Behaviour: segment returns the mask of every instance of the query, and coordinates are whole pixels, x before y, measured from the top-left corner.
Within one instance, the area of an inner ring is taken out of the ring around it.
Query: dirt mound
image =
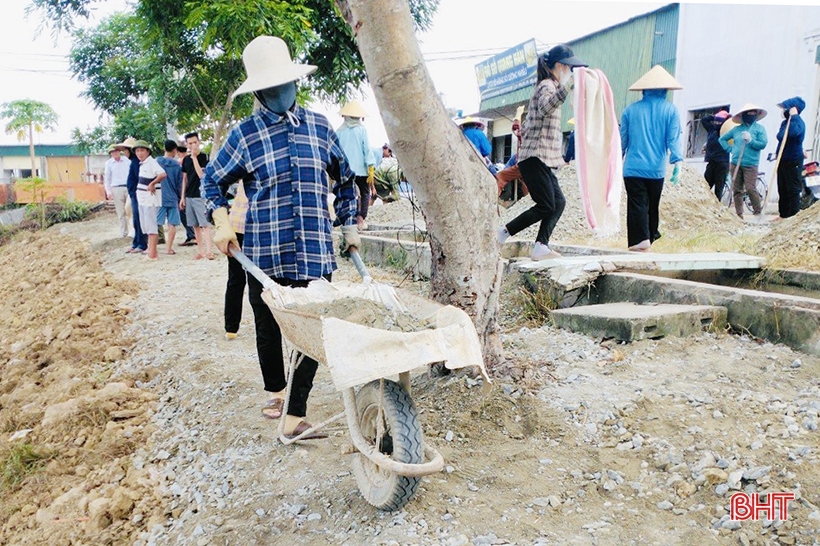
[[[716,234],[732,234],[742,227],[741,221],[717,201],[702,175],[692,167],[683,164],[679,185],[665,183],[660,205],[661,231],[665,236],[678,237],[691,237],[693,232],[710,232]],[[619,236],[608,239],[595,238],[589,228],[582,208],[575,167],[571,165],[561,168],[557,173],[558,180],[566,199],[566,207],[553,235],[553,241],[568,244],[609,244],[626,246],[626,191],[622,191],[620,208],[621,230]],[[507,223],[534,204],[530,197],[526,196],[511,207],[502,212],[501,223]],[[538,223],[517,234],[516,238],[533,240],[537,234]]]
[[[4,498],[0,508],[0,543],[41,544],[67,543],[70,537],[101,544],[132,536],[139,527],[130,521],[137,500],[144,496],[143,476],[131,466],[128,457],[151,431],[147,423],[154,395],[133,387],[133,377],[117,377],[114,363],[128,351],[133,342],[123,333],[129,310],[127,304],[137,292],[134,284],[116,279],[102,268],[99,257],[87,251],[81,243],[52,230],[35,234],[20,234],[0,250],[0,331],[4,332],[0,345],[0,494]]]
[[[820,271],[820,224],[820,207],[816,204],[790,218],[775,223],[770,232],[761,239],[758,246],[758,252],[768,258],[768,267],[807,269]]]

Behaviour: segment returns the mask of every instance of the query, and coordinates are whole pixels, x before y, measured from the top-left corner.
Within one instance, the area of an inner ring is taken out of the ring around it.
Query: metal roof
[[[75,145],[71,144],[34,144],[35,156],[40,157],[83,157],[89,154],[81,153]],[[25,144],[19,145],[0,145],[0,157],[28,157],[30,154],[29,145]]]

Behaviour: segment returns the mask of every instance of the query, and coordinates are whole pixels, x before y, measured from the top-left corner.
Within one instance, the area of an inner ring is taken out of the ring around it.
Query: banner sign
[[[537,52],[535,39],[531,39],[492,57],[476,65],[475,67],[481,100],[485,100],[494,97],[518,90],[536,83]]]

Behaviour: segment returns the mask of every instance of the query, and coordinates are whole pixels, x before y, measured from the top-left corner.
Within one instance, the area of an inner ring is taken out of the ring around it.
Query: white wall
[[[685,127],[689,111],[707,108],[729,103],[733,114],[748,102],[754,103],[768,111],[768,116],[761,121],[768,133],[769,145],[761,154],[761,170],[768,171],[771,166],[765,163],[766,154],[775,150],[777,132],[783,117],[776,104],[797,94],[807,102],[807,108],[802,114],[807,131],[804,147],[811,148],[818,111],[818,67],[815,63],[815,51],[820,41],[820,6],[796,6],[681,3],[678,37],[676,75],[685,89],[674,92],[673,100],[679,110],[684,126],[684,147],[688,135]],[[814,155],[820,158],[820,150],[814,150]]]

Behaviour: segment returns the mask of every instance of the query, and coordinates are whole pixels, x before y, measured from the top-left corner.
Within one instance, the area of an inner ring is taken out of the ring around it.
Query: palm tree
[[[34,133],[42,133],[45,129],[53,130],[59,118],[58,114],[46,103],[34,100],[22,99],[3,103],[0,107],[0,119],[10,119],[5,128],[6,134],[17,133],[18,141],[23,141],[28,135],[31,164],[31,174],[32,178],[36,176],[36,170],[34,144]]]

